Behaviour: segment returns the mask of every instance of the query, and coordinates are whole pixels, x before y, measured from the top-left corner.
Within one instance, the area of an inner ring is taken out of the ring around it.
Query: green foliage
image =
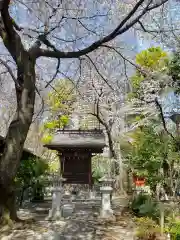
[[[171,237],[172,240],[176,240],[180,238],[180,219],[168,219],[170,220],[168,226],[168,230],[166,230],[170,233]]]
[[[44,193],[43,188],[44,182],[38,179],[35,181],[34,180],[34,184],[32,188],[32,200],[33,202],[37,201],[41,201],[44,200]]]
[[[147,70],[152,73],[152,72],[157,71],[167,71],[167,68],[169,60],[167,53],[164,51],[159,47],[153,47],[149,48],[140,52],[140,53],[136,55],[136,64],[138,64],[143,69]],[[129,100],[135,97],[140,97],[138,91],[140,87],[141,84],[145,78],[144,74],[139,70],[137,69],[135,74],[131,77],[131,83],[133,90],[133,91],[128,97]]]
[[[142,194],[138,194],[133,200],[131,204],[131,208],[134,214],[139,217],[150,217],[154,219],[157,219],[159,215],[158,207],[157,203],[156,203],[152,200],[151,196]]]
[[[169,75],[172,76],[173,82],[173,84],[176,90],[176,93],[180,93],[180,56],[179,52],[178,52],[174,54],[168,66],[169,71]]]
[[[128,154],[129,163],[132,168],[132,169],[136,170],[136,174],[138,174],[138,172],[143,173],[146,171],[146,175],[149,183],[151,184],[155,184],[159,179],[158,178],[158,172],[162,164],[162,148],[163,148],[161,140],[155,132],[153,128],[151,127],[142,127],[144,128],[135,129],[137,130],[133,132],[131,136],[133,140],[132,143],[132,151]]]
[[[137,227],[136,236],[139,240],[152,240],[157,239],[157,238],[160,234],[160,226],[156,224],[156,222],[150,218],[148,217],[144,217],[140,218],[136,218],[136,220],[135,222]]]
[[[60,166],[59,162],[59,158],[57,158],[55,159],[49,163],[49,171],[52,172],[57,172],[59,169],[60,168],[59,164]]]
[[[141,121],[142,121],[147,118],[147,114],[143,113],[145,114],[141,113],[137,113],[139,114],[132,114],[128,116],[127,117],[126,119],[127,123],[131,125],[132,124],[137,123]]]
[[[169,174],[169,170],[171,167],[172,174],[176,176],[179,175],[179,168],[177,167],[179,164],[180,154],[177,148],[177,143],[169,136],[163,132],[156,132],[153,125],[147,126],[142,126],[130,134],[131,140],[131,144],[129,143],[130,147],[126,151],[125,156],[127,160],[127,164],[136,175],[145,176],[148,184],[149,184],[153,190],[155,186],[158,182],[166,183],[169,187],[171,179]],[[165,175],[167,176],[165,180],[164,175],[160,174],[160,169],[164,168],[163,169]]]
[[[74,110],[76,99],[77,101],[77,94],[74,86],[72,82],[66,79],[62,79],[64,80],[59,80],[55,85],[53,89],[48,95],[47,100],[47,104],[49,108],[49,114],[48,118],[41,128],[41,130],[43,133],[42,142],[46,144],[52,141],[53,134],[56,130],[60,129],[64,129],[64,127],[68,125],[70,119],[70,115],[71,115],[73,110]]]
[[[69,121],[69,116],[64,115],[62,116],[61,116],[56,119],[51,121],[51,120],[48,121],[44,123],[44,126],[43,126],[45,130],[47,129],[51,131],[52,130],[57,129],[61,129],[67,125]]]
[[[19,204],[21,205],[23,201],[24,196],[24,192],[27,188],[28,189],[32,192],[30,192],[33,199],[36,199],[43,200],[44,193],[42,192],[44,182],[43,184],[41,177],[48,171],[49,171],[49,167],[47,163],[40,159],[38,158],[32,157],[30,158],[21,160],[19,168],[15,178],[15,183],[19,190],[20,190],[18,195],[20,194],[22,196],[18,196],[18,200]]]
[[[131,83],[134,89],[137,89],[135,90],[139,89],[141,83],[144,79],[144,76],[139,73],[141,72],[137,71],[136,70],[136,74],[131,77]]]
[[[159,47],[153,47],[149,48],[140,52],[140,53],[136,55],[136,63],[141,66],[146,68],[149,70],[153,71],[157,70],[161,70],[167,67],[168,61],[168,56],[166,52],[164,51]]]
[[[98,168],[96,168],[93,172],[92,177],[93,175],[93,181],[94,183],[98,183],[99,181],[103,176],[103,172]]]
[[[94,182],[96,182],[97,183],[99,179],[103,177],[104,175],[108,173],[109,167],[109,162],[108,164],[109,159],[99,154],[98,154],[92,157],[92,169]]]
[[[47,144],[51,142],[53,138],[53,136],[47,133],[45,133],[42,138],[41,141],[45,144]]]
[[[145,169],[134,169],[133,174],[137,177],[146,177],[144,178],[148,177],[149,174],[147,170]]]
[[[54,87],[54,90],[53,90],[48,94],[47,103],[49,105],[51,113],[52,112],[57,112],[64,113],[64,115],[69,115],[69,113],[71,113],[73,109],[73,104],[75,103],[77,96],[74,85],[72,82],[67,79],[62,79],[58,81],[57,82]]]
[[[31,158],[22,160],[21,161],[15,180],[15,182],[19,185],[23,187],[27,187],[31,185],[33,181],[45,173],[48,169],[48,164],[41,160],[42,159],[34,158]]]
[[[134,99],[136,97],[137,93],[133,92],[129,92],[126,97],[126,100],[129,101],[132,99]],[[136,88],[140,87],[138,86],[140,85],[136,86]],[[133,80],[132,81],[133,75],[131,78],[132,82]],[[133,82],[132,85],[133,87]]]

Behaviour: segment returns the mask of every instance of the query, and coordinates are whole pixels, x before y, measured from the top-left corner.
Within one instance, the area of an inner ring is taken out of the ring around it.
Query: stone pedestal
[[[99,181],[103,184],[102,185],[100,188],[101,195],[102,197],[101,202],[101,206],[100,217],[105,218],[109,218],[113,217],[113,212],[111,204],[111,195],[113,190],[112,186],[113,180],[111,179],[102,179]]]
[[[74,205],[72,204],[64,204],[62,207],[62,215],[64,218],[72,216],[72,215],[74,211]]]
[[[70,192],[66,191],[63,196],[62,203],[63,203],[62,206],[62,217],[69,217],[73,214],[75,207],[73,203],[72,202],[72,197]]]
[[[58,178],[56,177],[53,182],[52,193],[52,206],[50,210],[49,209],[49,214],[47,218],[49,220],[59,220],[62,216],[62,199],[63,191],[63,187],[62,185],[65,180],[64,178]]]
[[[63,204],[68,204],[72,203],[72,197],[70,192],[66,191],[63,195]]]
[[[91,199],[95,199],[96,197],[95,191],[91,190],[89,192],[89,198]]]
[[[113,216],[113,211],[111,207],[111,199],[112,187],[110,186],[104,186],[100,188],[101,194],[102,192],[101,208],[100,216],[103,218],[108,218]]]

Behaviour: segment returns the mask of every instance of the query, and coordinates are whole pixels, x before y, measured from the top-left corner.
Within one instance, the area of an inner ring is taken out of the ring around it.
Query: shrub
[[[102,170],[101,172],[100,169],[99,170],[98,168],[94,170],[93,175],[93,181],[95,184],[100,182],[99,181],[103,176]]]
[[[168,230],[167,230],[169,233],[171,237],[171,240],[179,240],[180,238],[180,219],[170,219],[169,222],[168,226]]]
[[[134,214],[139,217],[150,217],[154,219],[157,219],[159,216],[158,204],[154,202],[150,195],[140,194],[139,195],[135,197],[131,204],[131,209]]]
[[[160,226],[156,224],[156,222],[152,219],[147,217],[144,217],[140,218],[136,218],[135,224],[136,222],[137,230],[136,235],[139,240],[151,240],[158,239],[158,238],[160,235]]]
[[[43,201],[44,199],[43,183],[44,182],[42,182],[38,180],[36,181],[35,181],[33,186],[32,189],[32,199],[30,199],[34,202],[39,201]]]
[[[38,158],[33,157],[29,157],[31,158],[21,160],[19,168],[15,178],[15,182],[16,186],[19,190],[17,193],[17,204],[21,206],[23,202],[24,198],[24,194],[27,189],[34,189],[34,190],[29,192],[32,194],[32,198],[37,198],[37,195],[40,199],[44,198],[42,197],[43,193],[41,189],[43,188],[38,185],[39,184],[40,177],[44,175],[48,170],[49,168],[47,163],[42,160]]]

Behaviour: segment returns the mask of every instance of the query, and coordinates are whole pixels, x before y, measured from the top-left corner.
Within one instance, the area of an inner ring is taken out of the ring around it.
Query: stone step
[[[122,206],[127,207],[129,204],[129,198],[127,197],[114,197],[112,200],[112,205],[115,206]]]

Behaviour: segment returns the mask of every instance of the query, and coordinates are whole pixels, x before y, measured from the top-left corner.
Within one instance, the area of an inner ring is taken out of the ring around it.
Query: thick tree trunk
[[[22,64],[18,69],[18,81],[20,84],[20,88],[16,86],[17,106],[16,112],[14,118],[11,123],[8,130],[5,141],[5,146],[3,154],[0,160],[0,193],[2,197],[0,199],[0,205],[8,209],[10,213],[10,218],[16,219],[15,202],[15,195],[14,190],[9,186],[13,186],[14,176],[15,178],[20,161],[23,149],[24,143],[26,139],[28,132],[30,126],[32,121],[34,111],[35,93],[35,64],[33,60],[28,55],[23,59],[24,63],[22,68]]]
[[[16,220],[14,221],[18,220],[16,209],[16,193],[14,189],[13,191],[12,189],[11,194],[7,200],[7,207],[6,207],[9,212],[9,216],[11,220]]]
[[[24,197],[25,190],[28,188],[23,187],[22,190],[20,197],[19,204],[19,205],[21,208],[23,203]]]
[[[1,222],[3,222],[7,224],[10,220],[17,221],[18,219],[16,209],[16,197],[15,190],[11,187],[7,186],[7,190],[5,195],[1,198],[0,205],[1,212],[0,214]]]
[[[119,167],[118,158],[116,153],[114,149],[114,146],[111,134],[111,132],[108,127],[107,125],[106,130],[106,131],[108,138],[108,142],[110,154],[110,158],[113,158],[114,160],[113,164],[112,162],[112,168],[111,166],[112,170],[111,170],[115,175],[119,175]]]

